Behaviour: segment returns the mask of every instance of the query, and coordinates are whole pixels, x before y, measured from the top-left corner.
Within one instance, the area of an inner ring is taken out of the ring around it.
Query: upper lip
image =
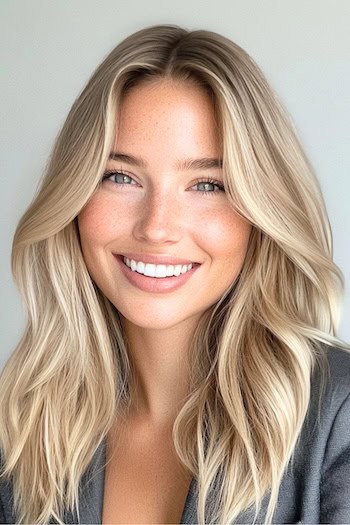
[[[122,254],[118,254],[122,257],[126,257],[129,259],[134,259],[135,261],[154,264],[177,265],[200,264],[190,260],[180,259],[170,255],[143,254],[129,253],[124,253]]]

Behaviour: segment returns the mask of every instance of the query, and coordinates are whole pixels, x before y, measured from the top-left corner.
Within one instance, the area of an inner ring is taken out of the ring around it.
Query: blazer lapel
[[[193,477],[190,484],[183,511],[180,522],[182,524],[194,524],[198,523],[196,506],[197,502],[197,480]]]
[[[82,478],[79,489],[79,520],[76,512],[71,512],[67,511],[65,514],[65,523],[70,524],[102,524],[103,501],[105,474],[106,448],[106,440],[104,439],[98,447],[91,463]]]

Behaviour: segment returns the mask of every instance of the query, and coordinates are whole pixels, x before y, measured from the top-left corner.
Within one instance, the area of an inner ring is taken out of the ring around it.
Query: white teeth
[[[166,276],[173,276],[174,274],[174,266],[172,265],[168,265],[167,268]]]
[[[155,277],[166,277],[167,271],[166,265],[157,265],[155,271]]]
[[[137,264],[136,271],[139,273],[143,273],[145,268],[145,264],[142,262],[138,262]]]
[[[174,268],[174,274],[175,276],[179,276],[181,272],[182,268],[182,265],[176,265]]]
[[[145,266],[145,268],[143,274],[146,276],[155,277],[156,275],[156,268],[162,267],[161,265],[157,266],[153,264],[147,263]]]
[[[148,263],[144,263],[141,261],[138,262],[132,259],[131,260],[125,257],[122,258],[124,262],[131,270],[144,275],[152,277],[161,278],[173,276],[178,276],[192,269],[193,266],[192,263],[188,265],[162,265],[164,264],[157,265]]]

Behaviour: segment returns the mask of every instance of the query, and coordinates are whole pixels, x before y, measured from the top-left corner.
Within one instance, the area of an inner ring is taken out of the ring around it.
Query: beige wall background
[[[17,222],[33,197],[53,141],[73,101],[97,64],[122,38],[144,26],[159,23],[174,23],[190,29],[206,28],[224,34],[246,49],[261,67],[291,114],[305,149],[321,181],[334,234],[334,259],[345,274],[346,290],[339,336],[350,342],[350,234],[350,156],[349,149],[350,127],[350,0],[219,0],[208,2],[201,0],[149,1],[98,0],[0,0],[0,48],[1,70],[0,105],[1,146],[0,209],[1,216],[0,262],[1,299],[0,322],[0,367],[14,349],[25,326],[24,310],[10,271],[11,243]]]

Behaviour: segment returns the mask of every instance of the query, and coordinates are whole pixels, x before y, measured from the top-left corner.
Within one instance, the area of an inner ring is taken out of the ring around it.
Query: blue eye
[[[213,194],[221,192],[225,192],[224,186],[218,181],[217,180],[209,179],[201,179],[203,180],[198,180],[195,185],[195,186],[199,186],[203,185],[205,187],[204,191],[200,191],[200,193],[204,193],[206,195]],[[211,186],[217,188],[213,190],[211,190],[207,189]]]
[[[119,185],[130,184],[128,185],[137,184],[129,175],[120,171],[108,171],[104,173],[102,180],[103,182],[105,179],[109,179],[113,182]],[[128,179],[132,181],[134,182],[129,182]]]

